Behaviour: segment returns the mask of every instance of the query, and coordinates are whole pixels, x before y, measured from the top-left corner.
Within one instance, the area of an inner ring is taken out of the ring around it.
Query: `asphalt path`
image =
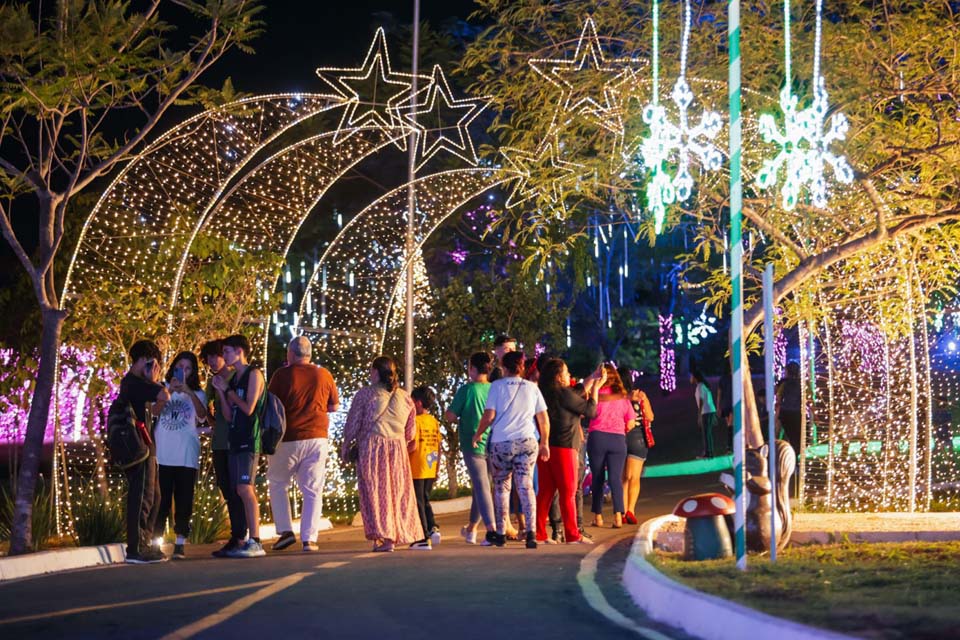
[[[622,565],[637,527],[609,528],[613,518],[607,513],[607,527],[589,529],[598,545],[609,545],[598,562],[594,580],[603,599],[635,625],[632,630],[613,623],[590,604],[578,579],[584,557],[597,547],[586,545],[543,545],[528,551],[521,542],[509,542],[504,548],[469,546],[457,535],[465,514],[453,514],[439,519],[445,540],[431,551],[400,550],[391,554],[374,554],[358,529],[340,528],[321,537],[319,553],[301,553],[293,548],[258,559],[214,559],[208,555],[212,547],[188,547],[188,560],[161,564],[111,566],[0,584],[0,638],[297,638],[301,637],[368,638],[549,638],[684,638],[681,634],[650,622],[633,604],[620,584]],[[641,520],[668,512],[686,495],[716,488],[714,476],[645,480],[637,514]]]

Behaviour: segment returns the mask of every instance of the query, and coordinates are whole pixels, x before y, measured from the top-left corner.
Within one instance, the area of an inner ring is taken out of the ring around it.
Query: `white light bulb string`
[[[692,18],[691,4],[689,0],[685,0],[684,5],[684,17],[681,48],[680,79],[685,80],[685,76],[687,65],[688,47]]]
[[[816,0],[816,7],[815,35],[814,52],[813,75],[814,89],[815,94],[819,87],[821,52],[822,24],[822,0]]]
[[[653,40],[652,53],[653,85],[652,90],[653,94],[652,101],[653,105],[658,105],[659,81],[659,0],[653,0],[653,14],[652,18],[653,24]]]

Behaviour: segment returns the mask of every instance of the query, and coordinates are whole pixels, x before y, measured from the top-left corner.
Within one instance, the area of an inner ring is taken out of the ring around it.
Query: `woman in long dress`
[[[399,387],[395,361],[387,356],[380,356],[372,362],[370,372],[370,384],[359,391],[352,401],[345,425],[341,456],[346,460],[351,445],[355,443],[358,449],[357,470],[360,505],[366,539],[374,541],[374,552],[392,552],[396,545],[408,544],[424,538],[415,497],[408,453],[415,444],[415,406],[408,393]]]

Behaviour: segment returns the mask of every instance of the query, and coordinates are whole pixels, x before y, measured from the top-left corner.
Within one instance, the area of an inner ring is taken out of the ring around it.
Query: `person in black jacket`
[[[577,522],[574,498],[577,487],[578,467],[578,454],[582,444],[581,416],[592,417],[596,415],[598,393],[607,375],[601,367],[585,381],[583,394],[570,387],[570,375],[564,360],[553,358],[544,363],[539,380],[539,385],[547,406],[551,427],[549,436],[550,456],[546,461],[538,460],[539,485],[537,501],[536,538],[538,542],[550,543],[546,531],[546,523],[549,507],[555,493],[559,492],[559,502],[566,542],[571,543],[591,544],[590,540],[581,536]]]

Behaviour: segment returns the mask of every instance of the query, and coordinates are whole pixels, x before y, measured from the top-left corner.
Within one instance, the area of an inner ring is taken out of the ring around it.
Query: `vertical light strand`
[[[659,0],[653,0],[652,18],[653,32],[653,37],[651,61],[652,65],[652,104],[658,105],[659,83]]]
[[[418,83],[418,62],[420,1],[414,0],[411,93],[409,117],[413,125],[410,132],[408,167],[408,211],[406,241],[406,291],[404,385],[408,393],[414,389],[414,273],[415,264],[413,253],[415,244],[414,237],[415,230],[416,196],[415,183],[417,135],[416,118]]]
[[[791,44],[791,15],[790,0],[784,0],[784,33],[785,79],[785,90],[788,96],[792,95],[792,77]]]
[[[728,34],[729,68],[728,81],[730,126],[729,132],[730,184],[730,220],[732,307],[730,335],[732,366],[733,432],[734,448],[735,504],[735,551],[737,568],[745,571],[747,566],[745,527],[746,497],[744,490],[744,471],[745,435],[743,427],[743,323],[742,270],[743,252],[741,236],[742,214],[741,135],[741,83],[740,26],[740,0],[730,0],[728,4]]]

